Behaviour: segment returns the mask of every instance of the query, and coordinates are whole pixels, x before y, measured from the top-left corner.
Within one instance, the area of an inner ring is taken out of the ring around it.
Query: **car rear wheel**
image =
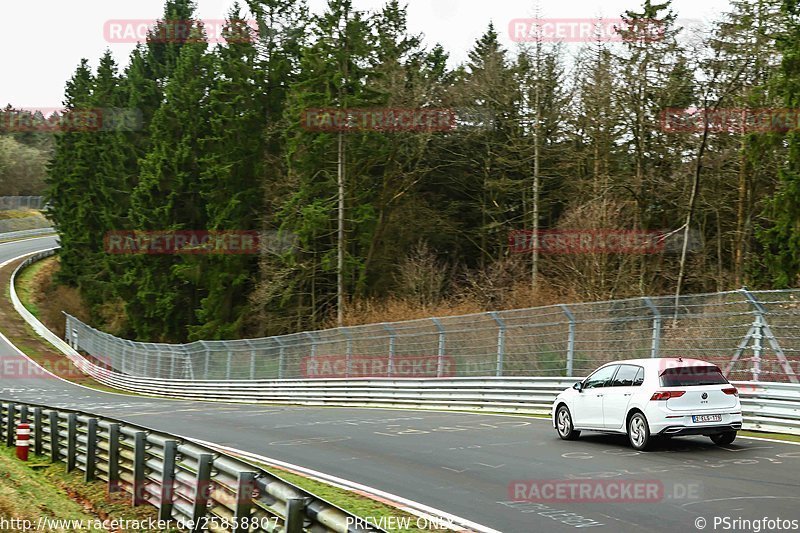
[[[556,429],[561,439],[566,440],[574,440],[578,438],[580,434],[580,431],[576,431],[574,428],[569,410],[565,405],[561,405],[557,410],[556,415]]]
[[[732,431],[723,433],[711,435],[710,437],[713,442],[717,445],[727,445],[732,443],[736,439],[737,432]]]
[[[632,447],[637,450],[642,451],[646,450],[650,442],[650,433],[648,424],[645,416],[641,413],[637,412],[632,415],[628,424],[628,436]]]

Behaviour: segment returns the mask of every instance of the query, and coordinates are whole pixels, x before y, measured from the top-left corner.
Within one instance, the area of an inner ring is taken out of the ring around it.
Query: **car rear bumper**
[[[735,423],[700,426],[669,426],[656,433],[659,435],[710,435],[740,430],[742,426],[742,422],[737,422]]]

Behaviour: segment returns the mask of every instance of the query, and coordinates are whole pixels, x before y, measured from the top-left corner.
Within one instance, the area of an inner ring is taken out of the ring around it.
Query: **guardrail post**
[[[70,472],[75,469],[76,464],[77,446],[77,415],[74,413],[67,413],[67,446],[66,467],[66,471]]]
[[[176,440],[168,440],[164,442],[164,451],[160,497],[159,506],[159,520],[170,520],[172,517],[172,513],[174,502],[175,474],[175,467],[178,443]]]
[[[85,479],[86,482],[93,481],[96,477],[96,461],[97,439],[97,428],[98,420],[94,418],[90,418],[87,422],[86,462]]]
[[[54,463],[60,461],[60,438],[59,434],[60,432],[59,427],[60,421],[57,411],[52,410],[48,413],[50,437],[50,460]]]
[[[21,404],[20,407],[20,423],[28,423],[28,408],[27,404]]]
[[[145,485],[145,470],[146,448],[146,432],[139,431],[134,434],[134,457],[133,464],[132,505],[137,506],[146,502],[144,497]]]
[[[3,412],[5,408],[1,400],[0,403],[0,440],[4,439],[3,438],[3,434],[5,424],[4,423],[4,416]]]
[[[231,529],[231,533],[243,533],[250,530],[248,527],[243,527],[243,519],[250,516],[253,505],[252,494],[255,487],[255,482],[256,472],[243,471],[238,473],[236,492],[236,499],[234,513],[234,523],[237,527]]]
[[[286,371],[285,350],[285,346],[283,340],[276,336],[272,339],[279,345],[279,353],[278,376],[279,379],[284,379]]]
[[[202,530],[202,526],[201,519],[207,514],[209,497],[211,492],[211,475],[213,460],[213,454],[200,454],[198,458],[198,464],[195,487],[195,494],[192,511],[192,520],[195,525],[193,531],[198,532]]]
[[[439,319],[434,317],[430,319],[436,326],[438,331],[437,370],[437,377],[443,377],[444,371],[444,360],[446,336],[446,332]]]
[[[226,380],[230,380],[231,378],[231,371],[232,361],[233,357],[232,350],[229,349],[227,352],[226,367]]]
[[[42,440],[43,436],[42,419],[42,407],[35,407],[33,408],[34,442],[34,455],[39,456],[43,455],[43,444]]]
[[[503,376],[504,364],[506,326],[505,321],[499,316],[497,312],[490,312],[489,314],[494,320],[498,326],[497,347],[497,355],[495,376]]]
[[[108,428],[108,493],[117,492],[121,490],[120,484],[119,465],[120,437],[120,425],[117,423],[111,423]]]
[[[7,403],[6,433],[6,446],[10,447],[14,446],[15,442],[16,420],[15,422],[16,410],[16,404],[12,402]]]
[[[569,321],[569,325],[567,349],[566,372],[567,377],[573,377],[574,359],[575,338],[576,330],[576,321],[574,315],[566,305],[563,304],[559,305]]]
[[[660,353],[660,345],[662,321],[662,316],[657,308],[649,297],[643,298],[644,302],[649,308],[653,315],[653,317],[651,347],[651,358],[658,358]]]
[[[386,323],[382,323],[383,328],[389,333],[389,348],[387,377],[391,377],[394,372],[394,365],[396,350],[396,330],[390,325]]]
[[[301,498],[289,498],[287,502],[286,508],[285,533],[302,533],[303,531],[305,519],[304,514],[305,500]]]

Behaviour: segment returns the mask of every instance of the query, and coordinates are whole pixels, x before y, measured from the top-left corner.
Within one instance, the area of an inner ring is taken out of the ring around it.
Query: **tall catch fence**
[[[44,202],[42,196],[0,196],[0,210],[34,209],[42,209]]]
[[[634,298],[601,302],[560,305],[321,330],[272,337],[221,341],[198,341],[185,344],[147,343],[121,339],[93,328],[66,314],[66,340],[108,369],[133,376],[172,379],[203,380],[388,377],[584,376],[601,363],[621,359],[682,356],[709,360],[721,366],[731,380],[797,382],[800,371],[800,290],[754,291],[745,290],[681,296],[676,304],[674,296]]]

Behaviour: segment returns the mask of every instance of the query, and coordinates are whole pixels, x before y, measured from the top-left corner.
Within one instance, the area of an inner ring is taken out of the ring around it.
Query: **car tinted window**
[[[662,373],[660,378],[662,387],[678,387],[707,385],[728,384],[727,380],[722,374],[719,368],[713,366],[701,367],[695,367],[687,366],[667,369]]]
[[[619,369],[614,378],[611,386],[633,386],[635,383],[636,377],[642,369],[641,367],[630,365],[620,365]]]
[[[632,385],[637,386],[641,385],[644,381],[644,369],[641,367],[639,367],[638,371],[634,379],[634,384]]]
[[[600,369],[591,375],[584,383],[584,388],[598,388],[607,386],[619,365],[611,365]]]

